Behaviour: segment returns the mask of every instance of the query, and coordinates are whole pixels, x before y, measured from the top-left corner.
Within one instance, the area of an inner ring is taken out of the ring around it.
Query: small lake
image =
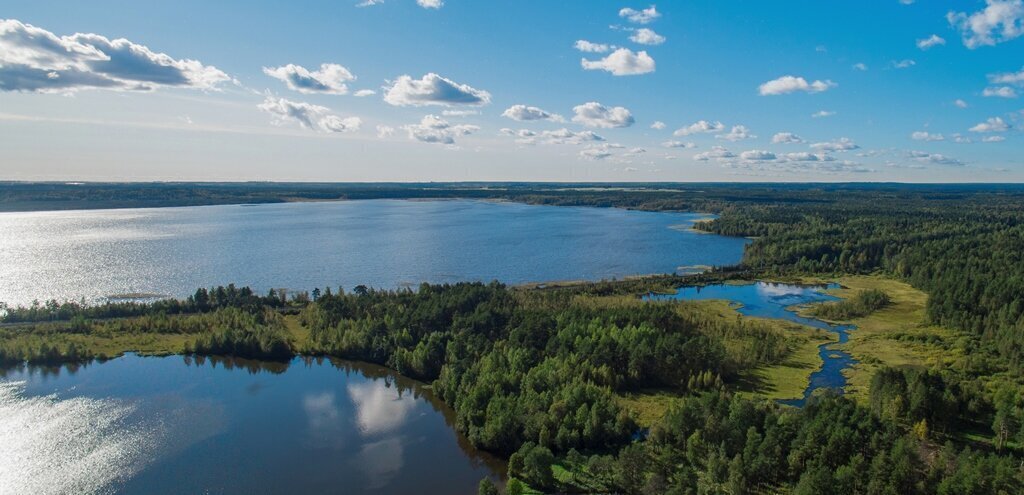
[[[474,493],[482,477],[497,478],[505,469],[501,462],[471,448],[450,426],[452,412],[418,384],[379,367],[338,360],[297,358],[286,364],[175,356],[167,358],[128,356],[75,369],[24,368],[6,372],[0,382],[0,494],[113,493],[179,494],[322,493],[373,494]]]
[[[719,284],[697,287],[682,287],[673,295],[654,295],[655,300],[668,298],[690,300],[727,300],[741,304],[738,310],[741,314],[754,317],[782,319],[836,333],[840,344],[848,341],[848,332],[856,327],[851,325],[833,325],[821,320],[800,316],[793,310],[797,306],[815,303],[840,300],[836,297],[828,294],[823,290],[839,288],[837,284],[815,286],[762,282],[741,285]],[[829,389],[841,394],[846,384],[846,378],[841,372],[856,362],[847,352],[830,349],[830,343],[819,346],[819,354],[823,363],[822,368],[811,375],[809,385],[801,398],[779,401],[784,404],[802,407],[816,389]]]
[[[432,283],[497,280],[510,284],[564,280],[596,280],[640,274],[683,272],[696,265],[722,266],[738,263],[747,240],[700,233],[689,230],[695,220],[707,215],[682,213],[633,211],[610,208],[542,206],[469,200],[443,201],[368,200],[356,201],[136,209],[0,213],[0,301],[26,305],[37,299],[100,301],[129,295],[188,296],[198,288],[235,283],[264,292],[272,288],[303,290],[329,286],[350,289],[358,284],[389,289]]]

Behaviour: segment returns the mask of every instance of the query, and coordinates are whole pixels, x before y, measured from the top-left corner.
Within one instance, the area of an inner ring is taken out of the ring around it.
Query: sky
[[[1024,182],[1024,0],[873,0],[869,2],[680,0],[663,2],[498,0],[421,0],[73,1],[32,2],[0,0],[0,180],[431,181],[818,181]]]

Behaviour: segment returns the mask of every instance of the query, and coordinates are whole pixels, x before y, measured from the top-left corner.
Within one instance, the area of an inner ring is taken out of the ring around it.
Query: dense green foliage
[[[832,321],[843,321],[866,316],[877,310],[889,305],[891,301],[888,295],[883,291],[876,289],[858,291],[853,297],[835,302],[817,305],[812,312],[813,316]]]

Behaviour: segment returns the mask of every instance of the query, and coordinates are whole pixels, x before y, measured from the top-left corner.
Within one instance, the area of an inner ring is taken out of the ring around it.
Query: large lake
[[[233,283],[264,291],[275,287],[302,291],[325,286],[350,288],[360,284],[382,288],[412,287],[422,282],[501,281],[509,284],[561,280],[593,280],[641,274],[670,273],[698,265],[725,265],[739,262],[746,240],[692,232],[689,228],[699,214],[630,211],[610,208],[561,207],[475,201],[427,201],[371,200],[363,201],[110,210],[0,213],[0,301],[18,305],[46,299],[95,301],[132,294],[183,297],[198,288]]]
[[[475,494],[479,480],[503,473],[503,464],[470,448],[450,427],[451,411],[413,381],[396,376],[379,367],[348,362],[297,358],[290,363],[264,363],[204,360],[196,361],[179,356],[162,358],[128,355],[104,363],[85,366],[76,371],[31,369],[8,371],[0,380],[0,494],[84,494],[88,493],[193,494],[320,493],[374,494]]]

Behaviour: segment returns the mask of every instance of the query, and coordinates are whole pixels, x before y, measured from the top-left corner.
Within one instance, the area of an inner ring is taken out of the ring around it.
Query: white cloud
[[[500,130],[502,134],[515,137],[517,143],[530,145],[539,144],[546,144],[557,145],[564,144],[577,145],[590,142],[604,141],[603,137],[591,131],[585,131],[575,132],[565,128],[554,130],[549,130],[538,132],[527,129],[514,130],[509,128],[505,128]]]
[[[974,141],[970,137],[964,136],[958,133],[952,135],[953,142],[960,144],[970,144]]]
[[[610,143],[601,143],[603,144],[590,146],[578,152],[580,157],[591,160],[602,160],[613,156],[612,149],[620,149],[624,147],[620,144]]]
[[[740,140],[756,138],[756,136],[750,133],[749,129],[743,125],[737,125],[732,127],[729,133],[716,135],[715,138],[722,139],[734,142]]]
[[[761,150],[748,150],[740,153],[740,159],[747,161],[767,161],[776,159],[775,153],[769,151]]]
[[[391,126],[383,125],[376,125],[377,136],[380,138],[385,138],[393,136],[395,132],[395,128]]]
[[[928,164],[934,164],[960,166],[965,164],[959,160],[940,154],[936,154],[919,151],[911,151],[907,153],[910,158],[917,162]]]
[[[428,73],[418,80],[406,75],[399,76],[390,86],[385,88],[384,101],[394,106],[416,106],[439,105],[447,106],[458,105],[472,105],[476,106],[490,104],[491,95],[487,91],[479,90],[464,84],[460,84],[434,73]]]
[[[908,68],[917,65],[915,61],[911,59],[904,59],[899,61],[893,61],[891,65],[895,68],[900,69]]]
[[[402,129],[406,130],[410,139],[428,143],[451,145],[455,144],[455,138],[465,136],[473,133],[479,130],[479,127],[474,125],[453,125],[439,117],[435,115],[426,115],[421,119],[420,123],[402,126]]]
[[[626,48],[619,48],[604,58],[596,60],[581,59],[581,66],[586,70],[603,70],[611,73],[616,76],[639,75],[654,72],[656,67],[654,59],[648,55],[646,51],[634,52]]]
[[[1016,92],[1012,87],[1006,86],[999,87],[988,87],[983,90],[982,96],[987,97],[1016,98],[1018,96]]]
[[[582,52],[595,53],[605,53],[613,49],[615,46],[599,43],[595,43],[585,40],[577,40],[574,45],[576,49]]]
[[[989,81],[993,84],[1005,84],[1024,85],[1024,66],[1020,71],[1016,72],[989,74],[988,77]]]
[[[311,71],[299,65],[291,64],[274,68],[264,67],[263,72],[267,75],[285,83],[289,89],[307,94],[313,94],[317,93],[343,95],[349,93],[346,83],[357,79],[347,68],[338,64],[325,63],[320,66],[319,70]]]
[[[704,161],[708,161],[712,159],[715,159],[719,161],[723,161],[730,158],[734,158],[736,155],[724,147],[718,146],[714,146],[711,150],[693,155],[693,160]]]
[[[665,141],[666,142],[661,143],[661,146],[667,148],[679,148],[690,149],[698,147],[695,143],[678,141],[675,140]]]
[[[297,102],[286,99],[269,96],[257,107],[261,110],[270,114],[275,117],[275,123],[279,125],[289,122],[297,122],[301,127],[322,132],[353,132],[359,130],[362,123],[361,119],[357,117],[342,118],[331,113],[328,108],[303,102]]]
[[[959,108],[963,109],[968,108],[968,104],[965,100],[961,99],[957,99],[955,100],[954,100],[953,104]]]
[[[982,46],[990,46],[1016,38],[1024,34],[1024,0],[987,0],[985,9],[969,14],[965,13],[949,12],[946,17],[951,26],[960,31],[965,46],[972,49]]]
[[[622,8],[619,12],[619,16],[626,19],[631,22],[641,24],[646,24],[658,19],[661,15],[656,9],[656,5],[651,5],[650,7],[640,10],[639,11],[631,8]]]
[[[699,133],[710,133],[722,131],[726,127],[719,121],[712,122],[705,120],[700,120],[688,126],[676,130],[673,134],[676,136],[686,136]]]
[[[356,7],[367,7],[372,6],[379,5],[384,3],[384,0],[364,0],[356,5]]]
[[[917,40],[916,45],[919,49],[923,50],[927,50],[935,46],[941,45],[945,45],[946,43],[945,39],[942,38],[935,34],[932,35],[926,38]]]
[[[442,113],[443,116],[452,117],[465,117],[477,115],[481,113],[476,110],[443,110]]]
[[[364,97],[371,96],[376,94],[376,91],[368,89],[361,89],[353,93],[354,96],[359,97]]]
[[[925,141],[941,141],[945,139],[942,134],[938,134],[932,133],[925,131],[916,131],[911,134],[911,138],[914,140]]]
[[[781,156],[780,160],[792,162],[826,162],[835,160],[833,157],[824,153],[796,152],[788,153]]]
[[[821,110],[811,115],[813,119],[814,118],[821,118],[830,117],[836,115],[836,111]]]
[[[442,0],[416,0],[417,4],[423,8],[434,9],[440,9],[444,4]]]
[[[821,151],[826,151],[843,152],[861,148],[848,138],[843,137],[839,139],[827,142],[822,142],[811,144],[811,148]]]
[[[650,126],[651,129],[660,130],[662,130],[666,128],[666,124],[664,122],[660,121],[654,121]]]
[[[629,39],[636,43],[646,45],[660,45],[666,41],[665,37],[648,28],[640,28],[631,35]]]
[[[623,107],[607,107],[597,102],[589,102],[573,108],[575,115],[571,120],[589,127],[608,128],[618,128],[631,126],[635,121],[630,111]]]
[[[816,80],[810,83],[802,77],[796,77],[791,75],[787,75],[764,83],[759,86],[759,92],[762,96],[771,95],[779,95],[791,93],[799,91],[810,93],[816,93],[825,91],[830,88],[835,87],[837,84],[829,80],[824,81]]]
[[[982,138],[982,142],[1000,142],[1005,141],[1005,137],[1000,135],[995,135],[991,136],[986,136]]]
[[[999,132],[1006,132],[1011,127],[1000,117],[992,117],[983,122],[976,125],[970,128],[969,131],[978,133]]]
[[[0,20],[0,91],[57,92],[101,88],[106,89],[147,91],[162,87],[173,87],[212,90],[231,79],[228,75],[212,66],[207,66],[195,60],[176,59],[125,39],[112,40],[97,34],[78,33],[70,36],[57,36],[47,30],[13,20]]]
[[[775,134],[772,138],[772,144],[797,144],[805,142],[801,137],[789,132],[781,132]]]
[[[554,114],[537,107],[518,104],[510,107],[503,112],[502,116],[518,121],[524,121],[547,120],[557,122],[564,122],[564,118],[560,115]]]
[[[852,66],[854,70],[862,71],[866,71],[868,70],[868,66],[864,63],[857,63]]]

